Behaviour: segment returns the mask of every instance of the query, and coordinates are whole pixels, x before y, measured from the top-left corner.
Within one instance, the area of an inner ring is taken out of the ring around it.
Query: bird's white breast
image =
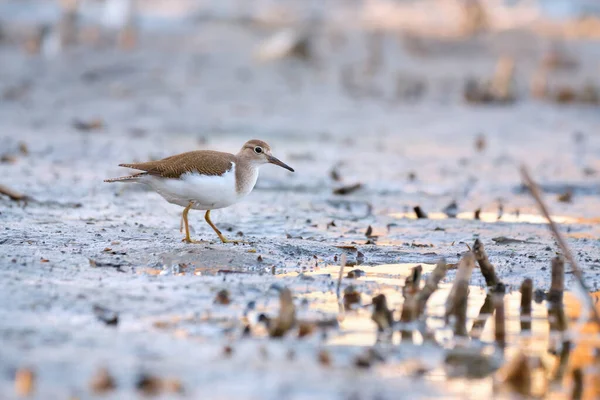
[[[251,187],[247,193],[238,193],[236,189],[236,184],[235,163],[232,163],[232,167],[225,174],[218,176],[212,176],[195,173],[187,173],[183,175],[179,179],[165,178],[148,175],[143,177],[141,182],[148,184],[158,193],[171,203],[186,207],[192,202],[195,204],[191,208],[202,210],[216,209],[227,207],[235,203],[251,191]]]

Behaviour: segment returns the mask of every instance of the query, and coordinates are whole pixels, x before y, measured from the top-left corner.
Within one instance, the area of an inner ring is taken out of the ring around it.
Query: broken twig
[[[585,298],[586,306],[596,324],[600,325],[600,315],[594,306],[593,300],[589,294],[589,291],[583,278],[583,274],[576,261],[566,241],[558,229],[556,224],[551,217],[550,213],[541,196],[541,193],[537,185],[530,176],[528,169],[523,165],[521,168],[521,175],[525,183],[528,187],[540,210],[548,222],[551,230],[554,235],[557,242],[562,251],[564,256],[569,263],[574,276],[575,276],[580,287],[586,295]]]
[[[26,202],[32,200],[29,196],[22,194],[11,189],[3,185],[0,185],[0,195],[4,195],[9,197],[10,200],[17,201],[22,201]]]

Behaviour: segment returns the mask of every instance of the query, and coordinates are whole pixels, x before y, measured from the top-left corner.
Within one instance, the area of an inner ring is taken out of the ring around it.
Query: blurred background
[[[100,179],[120,171],[109,167],[120,162],[159,158],[200,147],[234,151],[249,138],[269,140],[281,157],[301,171],[282,181],[277,172],[266,168],[258,188],[285,188],[302,192],[334,189],[343,179],[365,183],[370,195],[403,194],[403,204],[393,199],[395,211],[416,201],[439,209],[454,198],[466,203],[467,208],[496,207],[497,199],[511,197],[519,183],[515,165],[527,158],[541,178],[559,184],[555,192],[565,192],[564,181],[583,185],[585,194],[590,194],[589,180],[596,171],[596,142],[592,132],[598,130],[600,35],[600,4],[591,0],[428,0],[266,1],[112,0],[16,1],[4,0],[0,2],[0,79],[3,158],[8,165],[19,157],[19,141],[34,142],[52,165],[57,157],[75,167],[73,180]],[[47,196],[53,177],[20,183],[33,195]],[[75,201],[90,190],[74,186],[60,194]],[[410,197],[424,193],[435,197]],[[48,150],[59,147],[61,155]]]

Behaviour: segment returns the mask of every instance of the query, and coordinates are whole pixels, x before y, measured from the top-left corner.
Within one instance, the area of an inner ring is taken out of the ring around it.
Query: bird
[[[207,150],[190,151],[155,161],[121,164],[119,166],[143,171],[126,176],[104,180],[107,182],[134,182],[148,185],[170,203],[184,207],[182,218],[185,225],[185,237],[182,241],[189,243],[202,243],[191,239],[188,220],[188,213],[192,209],[205,211],[205,220],[223,243],[239,243],[243,241],[227,239],[210,219],[210,211],[228,207],[240,201],[252,191],[258,179],[260,166],[271,163],[293,172],[292,168],[272,155],[270,146],[262,140],[253,139],[246,142],[237,154]]]

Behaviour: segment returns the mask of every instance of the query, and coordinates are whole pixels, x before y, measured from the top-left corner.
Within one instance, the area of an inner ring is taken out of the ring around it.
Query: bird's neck
[[[247,161],[242,158],[237,160],[235,168],[236,184],[236,191],[241,197],[250,193],[254,187],[258,178],[259,172],[259,165],[252,163]]]

